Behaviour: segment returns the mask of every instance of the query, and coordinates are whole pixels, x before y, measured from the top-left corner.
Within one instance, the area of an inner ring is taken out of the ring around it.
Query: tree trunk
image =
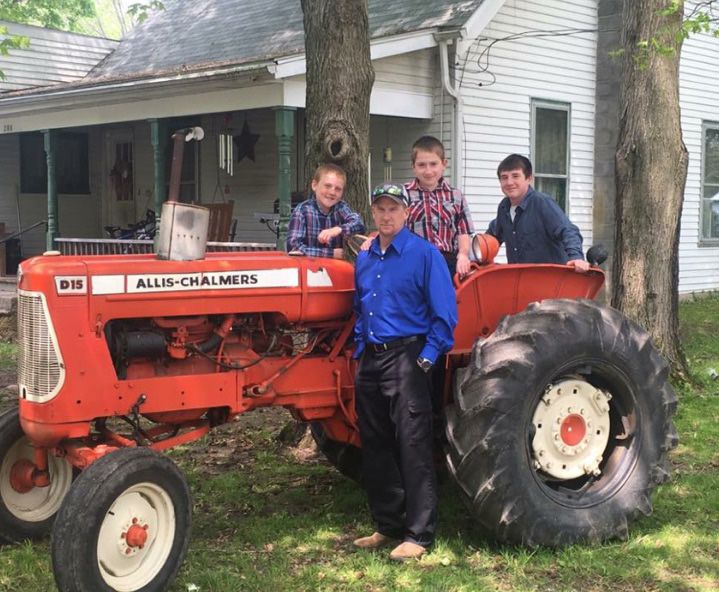
[[[681,216],[688,161],[688,154],[682,138],[679,99],[679,65],[681,38],[675,34],[683,19],[683,2],[675,15],[662,16],[657,13],[668,4],[662,0],[624,0],[622,24],[623,66],[621,88],[619,137],[616,156],[617,203],[612,305],[649,330],[655,344],[672,364],[674,374],[681,377],[689,376],[678,333],[678,250]],[[672,52],[655,50],[654,40]]]
[[[302,0],[307,65],[305,174],[308,183],[317,165],[324,163],[333,163],[343,167],[347,174],[345,198],[352,208],[361,214],[366,224],[371,221],[368,196],[369,112],[370,95],[374,79],[374,72],[370,55],[367,0]]]

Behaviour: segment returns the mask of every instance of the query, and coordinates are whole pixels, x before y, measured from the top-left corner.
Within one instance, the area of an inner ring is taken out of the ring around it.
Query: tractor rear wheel
[[[310,427],[311,433],[319,449],[331,464],[336,468],[344,475],[350,479],[358,483],[362,484],[362,453],[361,449],[350,444],[340,442],[330,439],[324,429],[320,422],[311,422]]]
[[[555,547],[580,542],[593,542],[626,537],[630,520],[652,511],[651,495],[656,486],[669,478],[665,455],[678,443],[672,420],[677,399],[668,381],[668,366],[652,345],[648,334],[615,310],[590,301],[552,300],[531,304],[524,312],[504,319],[491,337],[477,341],[470,365],[457,375],[454,403],[447,408],[448,466],[483,530],[504,542]]]
[[[129,448],[115,451],[96,461],[80,474],[67,496],[58,515],[52,532],[51,551],[55,579],[60,592],[160,592],[166,590],[178,572],[187,550],[191,520],[191,497],[185,478],[171,460],[149,449]]]
[[[48,469],[50,476],[50,484],[46,487],[33,487],[26,485],[20,475],[32,470],[34,462],[34,448],[24,434],[20,425],[18,409],[14,408],[0,416],[0,542],[13,543],[28,539],[35,539],[43,537],[49,533],[56,515],[72,483],[73,477],[73,468],[66,460],[50,455],[48,459]]]

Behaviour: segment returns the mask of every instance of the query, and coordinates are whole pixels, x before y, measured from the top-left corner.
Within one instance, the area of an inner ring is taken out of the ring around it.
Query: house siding
[[[414,178],[411,162],[411,147],[418,138],[424,135],[433,135],[444,143],[447,158],[451,157],[451,99],[442,88],[438,52],[436,48],[377,61],[375,65],[378,80],[392,80],[393,70],[403,67],[407,77],[402,79],[404,89],[413,88],[418,91],[433,97],[433,115],[431,119],[414,119],[373,116],[371,120],[370,140],[371,152],[371,180],[373,186],[385,181],[385,177],[395,182],[405,182]],[[391,148],[392,161],[388,167],[384,161],[384,148]],[[447,177],[451,180],[448,169]],[[401,79],[396,75],[395,80]],[[394,68],[388,66],[394,64]]]
[[[0,79],[0,92],[25,89],[36,86],[43,86],[74,81],[82,78],[113,49],[118,45],[117,41],[8,22],[0,21],[0,25],[7,28],[9,34],[29,38],[29,46],[24,49],[12,49],[7,56],[0,56],[0,69],[4,72],[6,79]]]
[[[571,28],[595,30],[597,26],[597,2],[593,0],[551,0],[540,3],[527,0],[507,0],[477,41],[473,39],[467,50],[460,52],[455,75],[461,77],[461,90],[464,103],[463,168],[461,172],[461,183],[470,204],[477,229],[484,230],[495,215],[497,204],[501,197],[496,176],[496,166],[506,155],[515,152],[531,156],[531,101],[535,99],[571,104],[570,163],[567,214],[583,233],[585,249],[592,244],[592,201],[593,193],[596,32],[565,36],[525,37],[497,42],[488,54],[482,53],[490,42],[530,31],[566,29],[571,22]],[[480,58],[488,69],[485,73],[478,65]]]
[[[702,126],[704,122],[719,124],[719,81],[712,73],[719,70],[719,40],[707,34],[692,35],[685,43],[682,50],[680,66],[680,87],[681,121],[684,141],[689,152],[689,160],[681,227],[681,238],[679,248],[679,291],[684,293],[719,289],[719,244],[701,244],[701,225],[702,137]]]
[[[436,54],[436,49],[428,49],[374,60],[373,65],[375,72],[375,84],[380,84],[386,87],[425,93],[432,93],[436,82],[435,74]]]

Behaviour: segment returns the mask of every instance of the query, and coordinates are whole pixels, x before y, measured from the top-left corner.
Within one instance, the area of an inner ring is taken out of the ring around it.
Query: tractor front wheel
[[[505,318],[491,337],[477,341],[470,365],[458,374],[454,403],[447,408],[448,465],[480,526],[497,540],[520,544],[554,546],[627,537],[629,521],[652,510],[651,495],[656,486],[667,478],[666,453],[678,443],[672,420],[677,398],[668,382],[668,366],[652,345],[648,334],[615,310],[590,301],[550,300],[530,305],[524,312]]]
[[[13,543],[28,539],[42,538],[49,533],[56,515],[73,481],[73,468],[66,460],[50,455],[48,459],[48,469],[51,483],[45,487],[33,487],[27,484],[26,474],[34,467],[34,448],[24,434],[19,422],[18,408],[14,408],[0,416],[0,542]]]
[[[191,497],[185,478],[171,460],[149,449],[131,448],[115,451],[96,461],[81,473],[63,503],[52,532],[51,551],[55,579],[60,592],[160,592],[166,590],[178,572],[187,550],[191,520]]]

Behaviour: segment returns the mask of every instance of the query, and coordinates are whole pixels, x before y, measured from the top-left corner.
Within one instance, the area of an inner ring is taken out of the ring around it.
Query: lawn
[[[204,440],[171,453],[188,476],[194,496],[194,526],[190,551],[171,592],[292,591],[317,590],[356,591],[403,590],[459,591],[501,590],[666,591],[719,590],[719,381],[709,377],[712,368],[719,372],[719,298],[683,303],[681,309],[682,334],[696,386],[677,385],[680,401],[676,422],[681,442],[672,454],[673,478],[654,496],[654,514],[632,525],[629,539],[592,547],[575,545],[558,551],[501,546],[482,538],[472,528],[450,481],[442,482],[439,534],[435,549],[420,562],[409,565],[391,565],[384,552],[359,552],[352,549],[352,538],[372,531],[363,492],[319,459],[299,461],[276,438],[282,419],[277,410],[252,414],[244,421],[215,431]],[[52,591],[53,583],[47,543],[28,544],[0,549],[0,591]],[[12,355],[11,350],[0,349],[0,358]]]

